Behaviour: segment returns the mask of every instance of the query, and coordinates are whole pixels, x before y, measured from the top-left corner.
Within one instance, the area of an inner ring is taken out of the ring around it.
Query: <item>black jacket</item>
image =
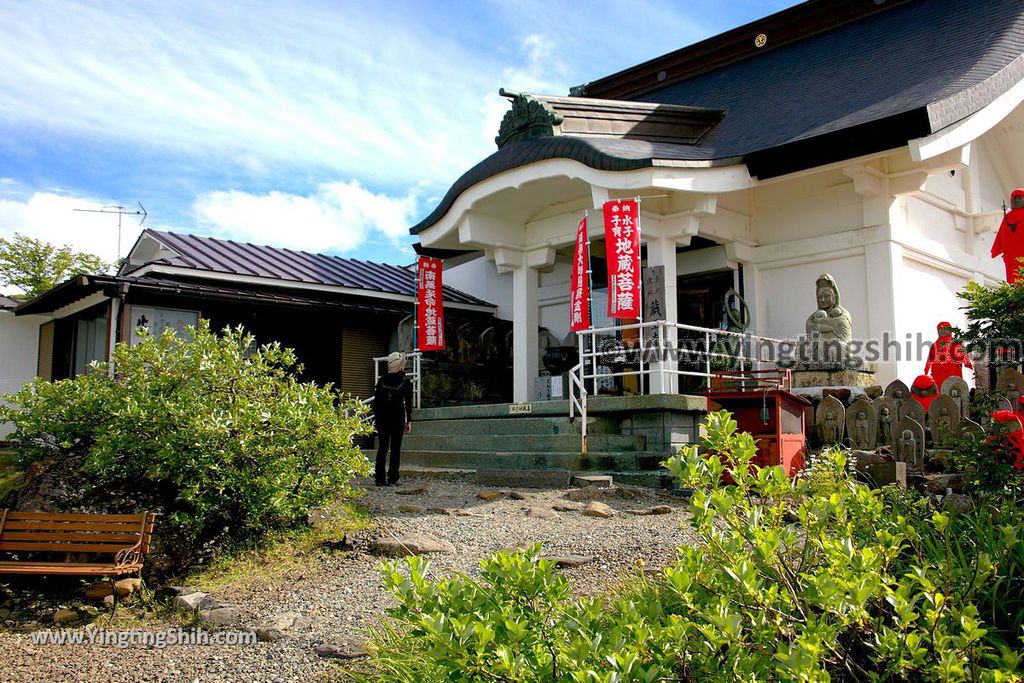
[[[374,391],[373,410],[377,425],[401,425],[411,421],[413,390],[412,384],[404,371],[385,374],[379,378]]]

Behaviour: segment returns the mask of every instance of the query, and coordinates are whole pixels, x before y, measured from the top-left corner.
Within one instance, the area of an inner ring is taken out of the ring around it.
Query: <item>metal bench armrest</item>
[[[116,553],[114,561],[115,568],[128,567],[135,566],[141,564],[143,555],[142,550],[142,543],[141,540],[133,546],[121,550]]]

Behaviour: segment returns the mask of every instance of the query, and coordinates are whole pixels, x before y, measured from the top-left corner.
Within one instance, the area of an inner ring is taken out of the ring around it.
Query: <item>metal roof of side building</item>
[[[401,266],[214,238],[145,229],[133,247],[119,275],[139,275],[150,272],[165,274],[193,275],[199,277],[215,274],[232,277],[240,281],[268,280],[312,286],[336,287],[372,293],[380,293],[414,297],[416,293],[416,276],[414,270]],[[448,286],[443,287],[444,303],[494,307],[492,304]]]
[[[146,229],[142,232],[117,275],[91,274],[75,276],[27,302],[0,297],[0,310],[11,307],[17,315],[50,312],[95,292],[113,296],[129,287],[135,290],[219,300],[368,312],[408,313],[417,293],[415,270],[407,267],[178,233]],[[474,314],[494,315],[495,305],[448,286],[443,286],[443,304]]]
[[[13,309],[19,305],[24,302],[12,298],[0,295],[0,310],[8,310]]]

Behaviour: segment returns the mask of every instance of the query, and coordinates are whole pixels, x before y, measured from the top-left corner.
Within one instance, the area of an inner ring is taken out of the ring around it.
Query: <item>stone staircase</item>
[[[426,409],[413,412],[413,433],[403,437],[402,466],[518,473],[538,471],[561,472],[567,477],[575,473],[614,475],[615,482],[655,486],[669,485],[660,464],[678,446],[693,439],[696,422],[703,414],[706,403],[695,397],[666,396],[662,397],[613,397],[592,399],[588,413],[588,454],[581,455],[580,421],[570,422],[566,401],[548,401],[531,404],[531,412],[513,415],[508,404]]]

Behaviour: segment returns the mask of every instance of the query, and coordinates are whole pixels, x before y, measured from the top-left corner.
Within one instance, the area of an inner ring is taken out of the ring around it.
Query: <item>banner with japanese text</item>
[[[633,200],[615,200],[604,203],[603,207],[608,277],[608,316],[612,318],[627,319],[636,319],[640,317],[640,243],[638,201]]]
[[[417,276],[417,349],[422,351],[445,350],[442,295],[442,277],[443,265],[440,259],[422,257],[418,259]]]
[[[587,244],[587,219],[585,215],[578,224],[572,271],[570,301],[570,331],[575,332],[589,329],[591,325],[590,306],[590,289],[588,272],[589,256]]]

